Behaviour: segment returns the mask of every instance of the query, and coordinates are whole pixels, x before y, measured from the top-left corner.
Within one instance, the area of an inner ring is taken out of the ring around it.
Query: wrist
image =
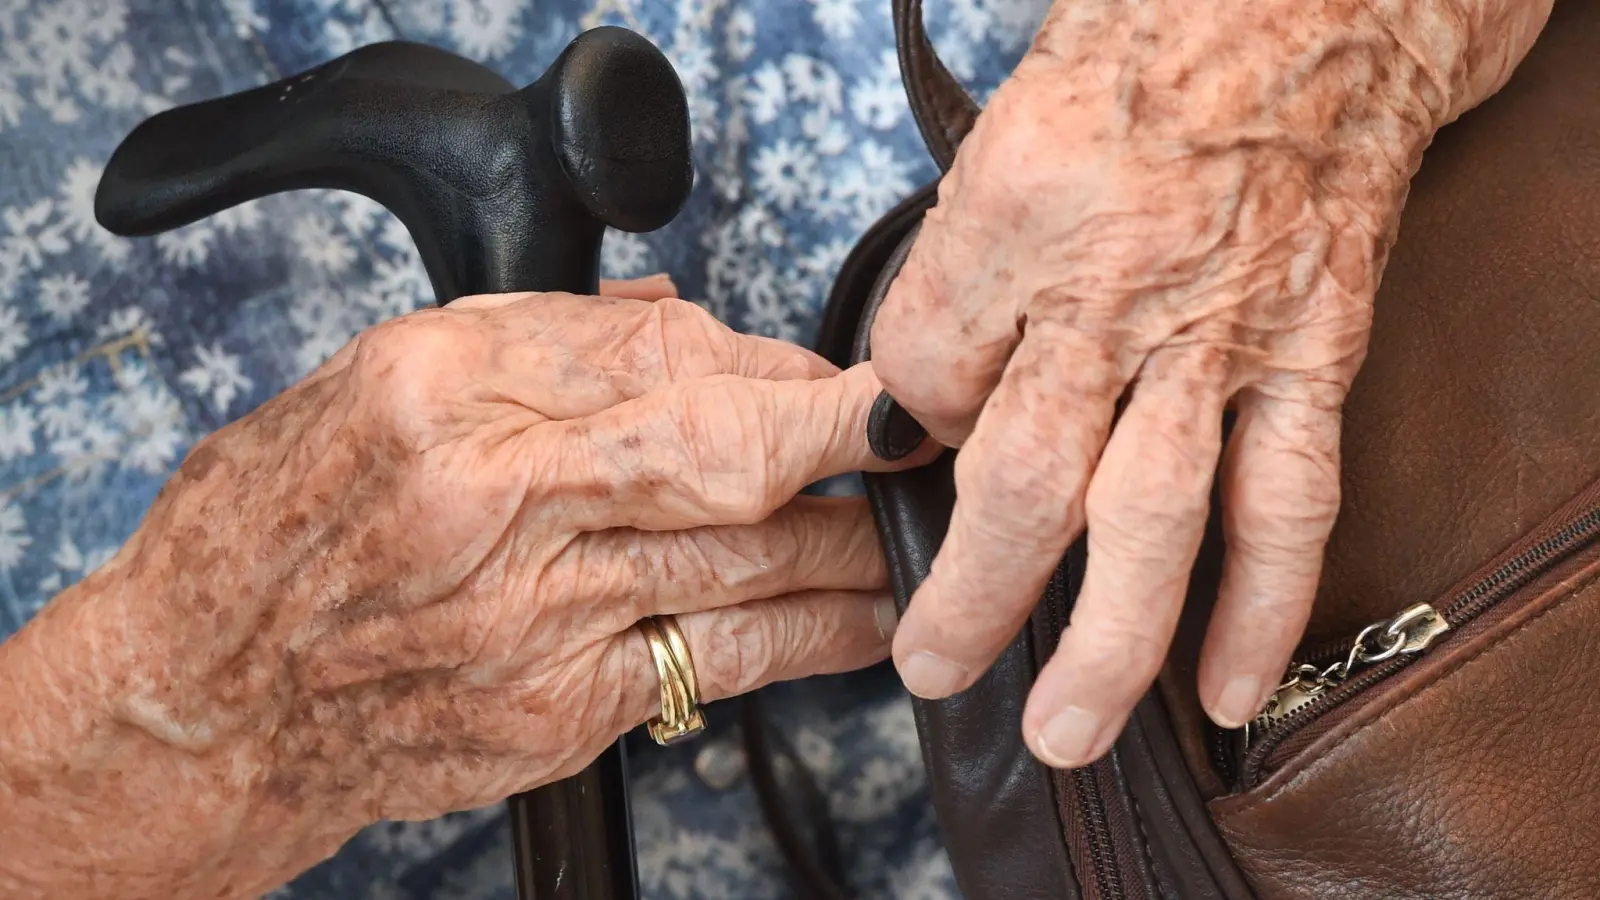
[[[1226,165],[1244,155],[1291,167],[1327,201],[1354,209],[1375,233],[1391,230],[1423,151],[1459,102],[1456,70],[1462,65],[1440,50],[1435,59],[1420,59],[1405,30],[1439,23],[1422,15],[1422,7],[1447,0],[1397,0],[1407,16],[1378,16],[1366,0],[1262,0],[1216,4],[1174,2],[1108,6],[1097,15],[1085,14],[1081,5],[1061,0],[1051,13],[1017,76],[1032,81],[1046,104],[1060,109],[1095,107],[1107,142],[1144,145],[1154,156]],[[1450,44],[1441,38],[1428,46],[1434,50]]]
[[[9,849],[0,865],[0,895],[25,897],[70,895],[93,900],[87,884],[116,897],[258,896],[334,851],[356,828],[342,826],[313,804],[311,795],[276,769],[266,742],[255,730],[215,727],[192,696],[192,687],[168,680],[181,651],[129,609],[154,605],[133,576],[114,563],[50,603],[28,627],[0,647],[0,845]]]

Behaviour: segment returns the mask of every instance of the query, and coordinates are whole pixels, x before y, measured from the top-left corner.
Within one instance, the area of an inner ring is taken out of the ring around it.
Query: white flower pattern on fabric
[[[55,593],[107,562],[137,524],[161,485],[195,441],[291,385],[365,327],[431,302],[431,286],[403,226],[377,203],[352,194],[313,190],[262,199],[152,239],[122,240],[97,226],[94,193],[109,152],[140,119],[161,109],[259,85],[371,42],[399,38],[433,44],[488,63],[518,85],[532,81],[583,28],[615,23],[645,33],[670,56],[689,95],[696,173],[694,192],[679,220],[654,235],[607,233],[601,267],[610,278],[670,271],[684,293],[739,330],[809,342],[833,277],[858,236],[879,215],[935,174],[906,108],[893,46],[888,0],[231,0],[179,5],[162,0],[0,0],[0,257],[0,638],[17,629]],[[858,896],[943,900],[957,896],[927,800],[914,723],[891,669],[776,687],[767,695],[788,739],[828,797]],[[718,705],[706,739],[674,749],[632,743],[637,840],[644,900],[789,900],[798,896],[758,810],[731,725],[735,711]],[[364,831],[335,857],[270,896],[275,900],[503,900],[512,894],[506,819],[498,806],[423,823],[385,823]],[[985,96],[1016,61],[1045,10],[1045,0],[946,0],[929,4],[930,28],[954,71]],[[695,755],[711,745],[729,762],[713,780],[695,775]],[[857,479],[832,479],[824,492],[859,490]]]

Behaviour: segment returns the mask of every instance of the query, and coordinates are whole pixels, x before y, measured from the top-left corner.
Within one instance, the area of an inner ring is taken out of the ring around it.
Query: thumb
[[[942,445],[959,448],[971,434],[979,412],[997,384],[1021,336],[1017,313],[1018,299],[997,288],[989,272],[994,253],[986,250],[992,239],[968,223],[958,228],[950,223],[959,217],[959,186],[948,192],[941,185],[941,204],[928,212],[902,268],[895,276],[871,327],[871,361],[889,393]]]
[[[679,297],[678,290],[671,276],[665,273],[658,273],[652,275],[634,279],[621,280],[601,279],[599,283],[599,294],[603,296],[652,302],[663,299]]]

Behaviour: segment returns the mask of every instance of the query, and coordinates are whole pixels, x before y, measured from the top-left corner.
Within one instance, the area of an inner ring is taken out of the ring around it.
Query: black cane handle
[[[521,90],[474,62],[429,46],[394,41],[367,46],[304,73],[252,90],[163,112],[140,124],[114,152],[96,193],[96,217],[110,232],[141,236],[179,227],[243,202],[273,193],[306,188],[343,189],[370,196],[396,214],[412,233],[441,303],[463,295],[510,290],[592,291],[596,287],[599,246],[605,225],[632,233],[656,230],[674,218],[687,198],[692,179],[686,98],[671,64],[649,41],[623,28],[601,27],[577,37],[538,81]]]
[[[440,305],[466,295],[519,291],[596,292],[603,230],[651,231],[671,222],[687,199],[692,183],[688,110],[683,87],[667,59],[647,39],[624,29],[602,26],[577,37],[538,81],[520,90],[482,65],[436,48],[402,41],[369,45],[304,73],[252,90],[162,112],[139,125],[114,152],[96,192],[96,216],[105,229],[123,236],[144,236],[186,225],[235,205],[274,193],[307,188],[343,189],[369,196],[397,215],[418,246]],[[637,888],[623,749],[620,741],[577,776],[510,799],[518,894],[525,900],[636,900]]]

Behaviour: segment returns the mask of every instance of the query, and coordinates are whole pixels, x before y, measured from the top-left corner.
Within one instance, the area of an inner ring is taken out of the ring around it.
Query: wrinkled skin
[[[481,805],[573,773],[660,708],[656,669],[634,625],[644,615],[676,614],[692,651],[705,701],[730,696],[774,680],[857,668],[885,658],[896,619],[874,530],[863,500],[795,496],[810,482],[840,472],[891,467],[873,461],[864,441],[866,412],[882,387],[868,365],[842,373],[802,348],[733,333],[659,279],[610,286],[628,298],[522,295],[469,298],[368,330],[303,382],[196,446],[116,559],[52,603],[0,652],[0,890],[6,897],[254,897],[326,857],[359,828],[379,819],[422,819]]]
[[[964,448],[956,463],[957,502],[949,535],[896,635],[894,658],[910,691],[930,698],[969,687],[1019,630],[1065,548],[1087,530],[1088,568],[1071,624],[1028,699],[1024,738],[1043,761],[1077,767],[1103,755],[1160,667],[1175,627],[1219,471],[1227,551],[1221,592],[1202,658],[1199,693],[1214,720],[1231,728],[1253,716],[1279,681],[1308,615],[1339,501],[1340,408],[1366,351],[1373,301],[1411,177],[1436,129],[1499,88],[1547,19],[1551,0],[1229,0],[1219,3],[1064,0],[1053,10],[1030,53],[978,119],[876,321],[873,361],[888,390],[943,444]],[[1239,415],[1225,450],[1221,422],[1230,403]]]

